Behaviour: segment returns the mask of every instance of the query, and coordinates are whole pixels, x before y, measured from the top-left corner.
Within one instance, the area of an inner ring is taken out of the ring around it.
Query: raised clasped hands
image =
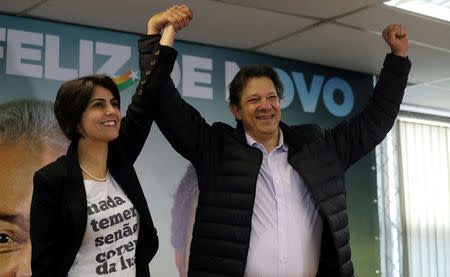
[[[383,31],[382,35],[384,39],[390,48],[393,54],[398,56],[407,57],[408,53],[409,44],[406,27],[400,24],[395,24],[387,26]]]
[[[184,28],[184,27],[188,26],[193,17],[193,14],[190,8],[184,5],[176,5],[172,7],[151,17],[147,25],[147,34],[149,35],[156,34],[160,34],[161,30],[167,26],[173,29],[173,31],[177,32]]]

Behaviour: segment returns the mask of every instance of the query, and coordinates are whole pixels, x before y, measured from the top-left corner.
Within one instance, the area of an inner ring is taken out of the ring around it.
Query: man
[[[364,110],[350,120],[346,120],[330,130],[323,130],[316,125],[287,126],[281,122],[280,101],[282,86],[274,70],[265,66],[250,66],[242,68],[230,84],[230,109],[238,122],[236,129],[220,122],[209,126],[198,112],[183,100],[171,82],[157,90],[147,92],[153,95],[155,121],[172,146],[195,166],[200,190],[189,260],[189,276],[331,276],[354,276],[354,271],[350,253],[349,234],[344,173],[352,165],[380,143],[393,125],[406,86],[410,63],[407,57],[408,43],[405,26],[391,24],[383,32],[383,37],[393,53],[388,54],[372,97]],[[148,35],[158,35],[161,28],[167,24],[179,24],[193,17],[188,7],[179,7],[177,14],[166,15],[170,10],[157,15],[150,20]],[[176,54],[174,48],[161,46],[159,62],[167,64],[155,67],[159,74],[165,66],[173,64]],[[143,40],[140,45],[143,74],[151,62],[148,54],[153,52]],[[160,43],[171,47],[169,36],[173,39],[175,32],[169,25],[165,30]]]
[[[68,145],[68,141],[63,135],[53,114],[53,105],[50,101],[30,100],[18,100],[0,104],[0,277],[13,276],[23,277],[31,275],[31,245],[29,235],[29,212],[33,187],[33,176],[34,172],[64,154]]]

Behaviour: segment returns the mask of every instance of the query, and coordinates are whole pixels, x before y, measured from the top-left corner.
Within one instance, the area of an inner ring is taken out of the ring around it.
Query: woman
[[[166,81],[162,76],[168,76],[172,68],[164,64],[158,64],[159,48],[166,43],[173,44],[173,36],[161,36],[154,30],[160,30],[163,24],[169,23],[176,32],[187,25],[192,15],[189,9],[183,6],[176,6],[150,18],[148,25],[148,36],[141,39],[140,45],[145,38],[145,47],[139,49],[151,49],[150,53],[140,53],[141,81],[123,119],[120,113],[120,96],[117,87],[110,77],[102,75],[91,75],[64,83],[58,91],[54,107],[56,117],[65,135],[72,141],[66,155],[36,172],[34,178],[34,188],[31,207],[30,222],[30,233],[32,244],[32,259],[31,263],[33,276],[78,276],[87,277],[108,274],[108,276],[150,276],[148,264],[158,249],[158,239],[143,192],[133,167],[149,133],[152,122],[151,117],[150,97],[146,94],[146,90],[155,90]],[[156,74],[151,73],[155,66],[159,68]]]

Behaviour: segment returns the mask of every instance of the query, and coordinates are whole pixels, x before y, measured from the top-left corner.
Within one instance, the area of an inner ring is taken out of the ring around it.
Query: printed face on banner
[[[121,114],[119,108],[119,103],[117,99],[115,99],[111,92],[104,87],[96,86],[88,105],[83,113],[79,127],[79,131],[83,136],[83,138],[93,141],[101,141],[108,142],[117,138],[119,133]]]
[[[175,251],[175,262],[179,273],[179,277],[186,277],[189,262],[190,246],[192,238],[192,234],[199,194],[198,181],[196,171],[191,163],[189,164],[181,180],[177,186],[176,192],[173,196],[174,204],[171,211],[172,216],[171,235],[171,243]]]
[[[0,148],[0,277],[13,276],[30,276],[31,268],[31,244],[29,234],[29,215],[33,186],[33,178],[34,172],[63,154],[66,150],[59,146],[49,145],[45,142],[40,146],[34,146],[32,150],[28,143],[24,138],[11,145],[1,145]]]
[[[234,115],[238,120],[242,120],[243,126],[247,133],[254,139],[259,142],[268,138],[278,135],[278,127],[281,116],[280,103],[275,86],[271,79],[267,77],[263,77],[261,78],[253,78],[247,81],[247,83],[243,89],[240,102],[241,107],[231,106],[231,109]]]

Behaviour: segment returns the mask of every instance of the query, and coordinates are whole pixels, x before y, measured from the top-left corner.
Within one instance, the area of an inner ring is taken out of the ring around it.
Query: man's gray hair
[[[66,147],[68,142],[61,130],[53,112],[53,102],[49,101],[33,99],[22,99],[20,100],[14,100],[6,103],[0,104],[0,145],[10,145],[15,143],[20,139],[25,139],[31,147],[36,144],[40,144],[43,141],[48,141]]]

